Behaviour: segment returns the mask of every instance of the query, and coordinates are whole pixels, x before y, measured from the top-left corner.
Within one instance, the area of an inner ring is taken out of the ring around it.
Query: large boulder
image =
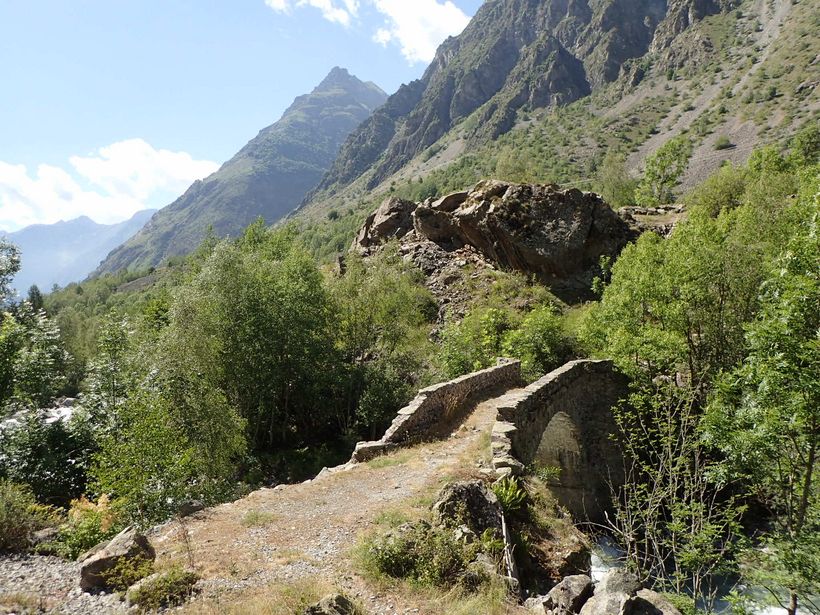
[[[642,589],[640,581],[632,574],[623,570],[614,570],[607,573],[595,587],[593,596],[584,605],[580,611],[580,615],[682,615],[679,610],[661,595],[648,589]]]
[[[593,586],[591,578],[586,575],[572,575],[565,578],[551,590],[542,604],[544,612],[548,615],[569,615],[579,613],[586,602],[593,594]]]
[[[123,560],[136,563],[141,559],[154,562],[155,556],[155,550],[146,537],[138,532],[133,528],[127,528],[102,547],[97,547],[80,559],[81,567],[80,587],[85,591],[102,590],[110,589],[107,574]]]
[[[454,248],[469,244],[494,261],[505,267],[537,275],[547,283],[563,282],[585,284],[602,256],[616,256],[634,236],[632,229],[598,195],[574,189],[562,190],[554,185],[516,184],[489,180],[478,183],[465,199],[452,199],[444,204],[419,205],[412,214],[413,225],[417,234]]]
[[[634,575],[622,570],[614,570],[607,573],[595,587],[593,596],[588,600],[580,611],[580,615],[630,615],[634,596],[641,588],[641,583]]]
[[[381,204],[366,220],[354,241],[352,249],[361,252],[366,252],[368,248],[378,245],[394,238],[401,238],[413,229],[413,224],[411,215],[416,207],[416,203],[395,197],[390,197]]]
[[[477,480],[458,482],[447,485],[441,492],[437,501],[433,506],[433,510],[436,523],[448,527],[454,527],[465,526],[477,536],[489,529],[500,533],[502,528],[501,513],[501,508],[497,498],[484,482]]]

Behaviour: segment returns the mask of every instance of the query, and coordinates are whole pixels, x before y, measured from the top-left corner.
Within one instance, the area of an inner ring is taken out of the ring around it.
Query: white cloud
[[[450,0],[362,0],[365,4],[369,5],[382,15],[385,20],[384,26],[377,29],[372,37],[375,42],[384,46],[393,43],[400,46],[402,53],[411,64],[431,61],[439,44],[448,37],[461,33],[471,18]],[[320,10],[324,19],[349,27],[352,20],[359,17],[360,0],[265,0],[266,5],[279,12],[290,13],[293,7],[311,6]]]
[[[173,198],[182,192],[195,180],[206,176],[219,168],[215,162],[195,160],[187,153],[156,149],[142,139],[130,139],[100,148],[94,155],[70,157],[70,169],[49,165],[40,165],[32,173],[23,165],[16,165],[0,161],[0,229],[12,231],[34,223],[51,223],[85,215],[100,223],[112,223],[126,219],[147,206],[152,198]]]
[[[266,5],[279,12],[290,13],[293,6],[299,7],[308,6],[319,9],[326,20],[346,26],[350,24],[352,18],[357,16],[359,7],[359,0],[343,0],[339,2],[336,0],[294,0],[265,0]]]
[[[386,27],[378,30],[373,39],[385,46],[388,42],[394,42],[400,45],[403,54],[411,64],[418,62],[429,62],[433,59],[437,47],[449,36],[460,34],[471,19],[450,0],[443,2],[436,0],[414,0],[410,3],[405,0],[372,0],[377,10],[386,17]]]

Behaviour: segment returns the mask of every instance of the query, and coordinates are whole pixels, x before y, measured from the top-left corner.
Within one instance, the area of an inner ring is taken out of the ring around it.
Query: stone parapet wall
[[[559,500],[577,516],[594,517],[602,512],[608,500],[610,482],[617,484],[622,467],[620,453],[611,438],[616,429],[612,408],[628,395],[628,380],[608,361],[578,360],[566,364],[519,391],[509,393],[500,399],[491,441],[493,466],[499,478],[524,473],[526,466],[535,463],[558,466],[562,469],[561,477],[553,490],[558,494]]]
[[[503,388],[517,386],[521,380],[520,362],[506,359],[499,359],[498,365],[465,375],[450,381],[434,385],[421,390],[417,396],[406,406],[402,408],[382,438],[377,441],[358,443],[352,457],[352,461],[363,462],[401,446],[435,437],[445,427],[460,416],[475,399]]]

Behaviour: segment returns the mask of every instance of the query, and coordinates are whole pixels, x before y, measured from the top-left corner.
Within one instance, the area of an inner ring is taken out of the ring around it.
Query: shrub
[[[526,489],[514,478],[505,478],[494,484],[492,488],[505,514],[515,514],[520,512],[525,509],[528,501],[528,495]]]
[[[61,527],[55,546],[57,553],[69,559],[76,559],[79,555],[115,535],[122,529],[119,512],[112,506],[107,496],[102,495],[96,504],[84,498],[72,501],[68,516],[67,523]]]
[[[36,531],[56,524],[57,516],[53,509],[37,503],[32,492],[28,486],[14,483],[5,479],[0,479],[0,551],[22,551],[28,547],[30,536]]]
[[[728,136],[724,135],[720,135],[716,140],[714,146],[714,150],[724,150],[733,147],[733,145],[730,140]]]
[[[137,605],[141,611],[153,611],[163,608],[178,606],[182,604],[193,594],[194,588],[200,577],[194,572],[175,567],[153,577],[128,592],[128,598],[131,603]]]
[[[549,307],[537,307],[526,316],[519,327],[505,334],[503,344],[504,355],[520,359],[522,363],[522,371],[526,379],[533,380],[559,366],[564,359],[571,353],[571,344],[564,334],[560,317]]]
[[[115,591],[123,592],[140,580],[152,574],[153,572],[153,561],[141,555],[131,559],[124,557],[120,557],[112,568],[102,574],[103,579],[107,587]]]
[[[433,527],[423,522],[408,524],[379,537],[371,539],[364,544],[360,554],[363,567],[373,576],[386,576],[398,579],[404,579],[428,586],[451,587],[462,580],[470,564],[481,549],[481,545],[477,543],[467,545],[457,540],[452,531],[445,528]]]

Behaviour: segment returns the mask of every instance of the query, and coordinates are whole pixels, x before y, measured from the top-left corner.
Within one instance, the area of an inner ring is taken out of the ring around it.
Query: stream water
[[[591,574],[593,581],[597,583],[607,571],[624,567],[623,554],[608,537],[601,537],[593,548],[591,561],[592,567]],[[740,587],[740,592],[759,605],[755,609],[756,615],[786,615],[786,610],[781,608],[767,605],[765,603],[763,590],[745,587]],[[725,600],[719,599],[715,605],[717,614],[728,615],[730,612],[729,605]],[[734,586],[728,579],[725,583],[724,597]]]

